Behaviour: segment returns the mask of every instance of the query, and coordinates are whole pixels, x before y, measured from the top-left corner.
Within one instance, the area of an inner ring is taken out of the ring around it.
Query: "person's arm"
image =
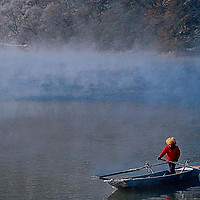
[[[177,156],[177,162],[180,156],[180,150],[178,146],[177,145],[177,150],[176,155],[177,153],[176,158]]]
[[[162,158],[167,152],[167,145],[162,151],[159,156],[158,159],[158,160]]]

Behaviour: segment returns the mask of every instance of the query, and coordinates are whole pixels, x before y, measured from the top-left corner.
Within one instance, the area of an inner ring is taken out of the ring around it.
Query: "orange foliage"
[[[147,16],[149,17],[153,15],[154,13],[155,12],[151,9],[148,9],[147,12]]]

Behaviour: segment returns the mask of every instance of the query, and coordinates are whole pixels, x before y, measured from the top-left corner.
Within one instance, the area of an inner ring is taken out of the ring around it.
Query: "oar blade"
[[[100,179],[100,176],[94,175],[90,177],[92,178],[90,179],[95,180]]]

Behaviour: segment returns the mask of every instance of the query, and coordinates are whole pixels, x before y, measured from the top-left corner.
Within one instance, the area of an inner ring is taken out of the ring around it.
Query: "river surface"
[[[188,106],[168,104],[152,104],[124,102],[96,102],[38,101],[0,101],[0,108],[0,197],[1,200],[23,200],[32,199],[36,200],[54,199],[61,200],[68,199],[79,200],[110,199],[114,200],[157,199],[200,199],[200,188],[199,184],[193,181],[189,184],[184,185],[185,187],[162,188],[162,190],[141,191],[116,191],[111,187],[99,180],[91,180],[92,175],[108,173],[141,166],[147,161],[153,164],[157,163],[156,158],[165,145],[165,139],[170,136],[176,137],[177,143],[182,152],[180,162],[190,159],[192,165],[200,165],[200,110],[199,106],[188,105]]]

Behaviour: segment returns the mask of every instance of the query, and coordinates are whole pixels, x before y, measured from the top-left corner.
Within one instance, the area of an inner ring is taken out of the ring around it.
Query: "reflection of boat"
[[[117,188],[124,188],[131,187],[136,189],[148,187],[152,187],[158,185],[171,184],[171,183],[183,181],[194,177],[198,177],[199,173],[199,170],[197,169],[187,167],[185,168],[180,168],[176,169],[176,173],[174,174],[170,174],[167,170],[158,172],[155,173],[142,175],[133,177],[123,178],[118,178],[112,179],[114,178],[109,179],[107,178],[103,178],[104,182],[105,182]]]
[[[121,199],[125,200],[129,200],[154,199],[195,199],[200,199],[200,185],[199,178],[197,177],[192,179],[183,181],[177,183],[173,183],[169,185],[155,186],[152,191],[152,188],[148,188],[136,190],[133,190],[129,188],[124,189],[119,189],[117,190],[108,197],[108,200],[121,200]]]

